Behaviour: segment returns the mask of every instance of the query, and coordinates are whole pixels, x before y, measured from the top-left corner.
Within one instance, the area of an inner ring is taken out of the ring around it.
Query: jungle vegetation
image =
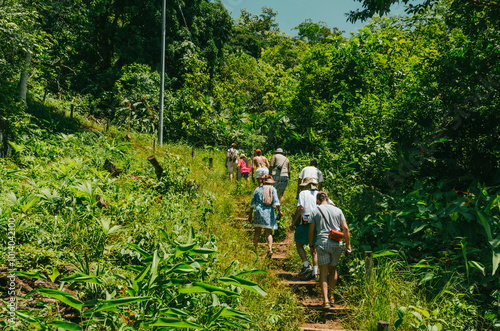
[[[492,330],[500,326],[500,6],[497,1],[429,0],[409,6],[407,16],[390,16],[390,1],[361,0],[362,10],[348,14],[349,20],[366,20],[366,25],[346,38],[337,28],[307,19],[297,27],[297,37],[288,36],[276,22],[277,11],[266,7],[256,14],[245,11],[234,21],[220,1],[194,0],[167,0],[165,125],[164,146],[155,152],[166,173],[159,180],[146,159],[157,136],[159,117],[161,26],[161,0],[30,1],[0,0],[0,210],[2,267],[7,264],[8,221],[15,218],[18,274],[58,284],[59,289],[43,288],[29,295],[54,298],[75,310],[74,316],[65,318],[54,304],[40,301],[37,310],[17,311],[21,328],[78,330],[168,328],[217,329],[294,329],[300,315],[290,295],[253,257],[248,245],[228,229],[216,232],[231,217],[234,197],[247,197],[249,189],[237,183],[228,189],[223,168],[224,150],[233,141],[248,154],[257,147],[270,156],[278,146],[288,152],[295,172],[315,157],[326,177],[325,188],[345,213],[354,239],[354,255],[340,270],[348,275],[342,287],[353,313],[348,324],[354,329],[374,329],[377,319],[387,319],[398,329],[453,330]],[[363,251],[374,251],[378,276],[372,288],[363,283]],[[124,172],[115,178],[101,168],[107,158]],[[73,264],[72,272],[56,269],[60,264]],[[214,169],[207,171],[207,158],[214,157]],[[191,160],[191,147],[195,147],[199,156]],[[101,197],[110,208],[98,208]],[[185,185],[196,180],[200,189]],[[292,212],[294,200],[290,196],[288,208]],[[61,290],[69,284],[73,294]]]

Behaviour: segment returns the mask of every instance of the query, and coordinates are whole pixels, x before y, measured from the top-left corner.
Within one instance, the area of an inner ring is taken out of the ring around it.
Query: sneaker
[[[309,275],[312,274],[313,269],[309,266],[307,267],[302,267],[301,271],[298,274],[299,277],[306,277],[309,273]]]
[[[332,294],[329,298],[329,304],[333,306],[334,304],[334,297]]]
[[[313,275],[312,274],[313,278],[311,278],[315,281],[319,281],[319,275],[317,274]]]
[[[325,309],[330,309],[331,307],[329,302],[324,302],[326,303],[323,303],[322,307]]]

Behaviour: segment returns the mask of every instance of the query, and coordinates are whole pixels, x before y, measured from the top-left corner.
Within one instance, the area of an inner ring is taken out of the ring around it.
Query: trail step
[[[339,305],[334,305],[330,307],[332,308],[323,308],[322,305],[302,305],[298,307],[301,308],[299,309],[318,311],[318,312],[322,312],[326,314],[341,313],[345,313],[349,311],[349,308]]]
[[[285,283],[291,286],[319,286],[317,282],[313,280],[305,281],[298,280],[294,280],[292,281],[285,281]]]
[[[304,324],[299,327],[300,330],[307,331],[337,331],[344,330],[340,324],[334,321],[329,321],[327,324],[311,323]]]
[[[289,248],[294,245],[293,235],[290,231],[283,242],[273,242],[273,248],[274,252],[270,258],[266,253],[262,257],[274,262],[270,265],[278,266],[279,270],[277,274],[281,281],[289,285],[297,294],[297,298],[300,303],[299,308],[304,311],[304,314],[318,317],[322,315],[323,322],[319,322],[316,318],[312,319],[305,319],[310,323],[305,323],[299,326],[299,330],[308,331],[344,331],[344,328],[337,322],[338,314],[342,315],[350,309],[338,304],[333,305],[328,309],[322,308],[322,300],[317,292],[319,288],[318,282],[314,280],[301,280],[296,272],[294,273],[282,270],[283,261],[289,258]],[[248,217],[241,217],[242,213],[238,211],[237,216],[233,217],[234,222],[241,222],[242,225],[238,226],[241,230],[247,233],[252,234],[255,230],[253,226],[249,228],[244,225],[248,221]],[[248,206],[248,202],[236,202],[240,209],[244,208],[243,204]],[[259,247],[267,246],[266,242],[260,242]],[[316,320],[316,324],[311,322]]]
[[[272,260],[280,261],[285,260],[288,256],[285,254],[280,254],[274,253],[271,257]]]

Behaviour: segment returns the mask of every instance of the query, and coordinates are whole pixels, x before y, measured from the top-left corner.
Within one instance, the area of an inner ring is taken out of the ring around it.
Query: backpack
[[[264,191],[263,194],[263,202],[264,206],[269,206],[271,205],[273,201],[273,197],[272,190],[273,186],[271,185],[265,185]]]
[[[231,163],[235,163],[237,159],[237,154],[235,149],[231,149],[230,152],[229,159]]]

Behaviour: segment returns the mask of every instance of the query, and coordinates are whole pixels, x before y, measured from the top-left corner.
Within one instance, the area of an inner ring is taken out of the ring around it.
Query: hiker
[[[250,171],[252,170],[252,166],[246,157],[245,154],[242,153],[239,158],[238,167],[240,169],[241,175],[248,183],[250,179]]]
[[[227,167],[229,175],[230,180],[232,181],[234,177],[234,170],[238,170],[238,151],[236,148],[236,143],[232,143],[230,148],[227,151],[226,159],[225,163],[225,167]]]
[[[287,186],[290,175],[290,162],[288,158],[283,154],[283,149],[278,148],[275,152],[271,159],[270,166],[270,171],[273,177],[276,182],[275,187],[277,191],[279,200],[282,205],[283,203],[284,192]]]
[[[306,177],[300,185],[303,189],[299,194],[296,212],[292,217],[292,222],[290,226],[290,230],[295,229],[294,239],[298,253],[304,265],[298,275],[302,279],[307,280],[311,279],[318,280],[318,261],[316,251],[311,250],[313,268],[309,265],[304,246],[309,244],[309,230],[308,221],[312,211],[317,208],[316,197],[318,192],[317,187],[317,183],[310,177]],[[316,234],[314,237],[314,242],[316,239]]]
[[[255,176],[257,179],[258,184],[261,185],[262,183],[262,177],[269,174],[269,163],[266,157],[262,155],[262,151],[260,149],[256,149],[255,152],[256,157],[255,155],[253,158],[253,162],[252,177],[252,181],[254,178],[254,168],[255,170]]]
[[[317,251],[319,268],[320,268],[320,284],[323,296],[323,308],[330,308],[334,301],[334,290],[338,279],[337,270],[337,266],[341,255],[344,249],[348,255],[351,252],[350,235],[346,220],[341,209],[327,203],[329,198],[325,192],[319,191],[316,196],[318,207],[310,213],[309,222],[309,245],[312,251]],[[331,233],[331,230],[342,231],[344,238],[338,238],[335,233]],[[314,237],[315,233],[317,237],[315,241]]]
[[[309,166],[304,167],[301,172],[298,179],[297,192],[297,199],[300,192],[300,185],[304,179],[304,178],[309,177],[313,178],[318,184],[318,190],[321,190],[324,180],[322,172],[317,168],[317,162],[314,158],[310,162]]]
[[[262,184],[255,189],[252,196],[250,211],[248,217],[248,221],[253,224],[255,229],[254,240],[255,251],[257,249],[262,229],[264,229],[267,240],[268,248],[267,256],[271,258],[272,252],[272,245],[273,241],[272,234],[272,230],[277,230],[278,226],[276,221],[275,208],[277,208],[280,218],[283,214],[280,207],[280,203],[278,199],[276,190],[273,186],[274,182],[275,182],[269,174],[262,176]]]

